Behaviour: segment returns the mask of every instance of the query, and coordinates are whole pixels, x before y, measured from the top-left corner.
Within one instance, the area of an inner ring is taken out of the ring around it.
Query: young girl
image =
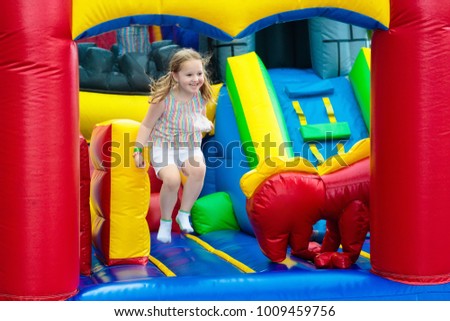
[[[184,233],[194,232],[189,219],[191,208],[202,190],[206,167],[200,146],[202,138],[202,131],[208,131],[212,129],[212,124],[206,117],[206,103],[212,99],[212,91],[205,69],[205,63],[199,53],[191,49],[182,49],[174,54],[169,64],[169,72],[152,86],[151,92],[150,107],[139,129],[133,154],[136,166],[141,168],[145,167],[142,151],[142,147],[150,141],[151,163],[157,175],[163,182],[160,194],[161,219],[157,238],[160,242],[167,243],[171,242],[172,213],[178,197],[178,192],[181,182],[180,169],[187,178],[183,191],[180,209],[176,217],[177,222]]]

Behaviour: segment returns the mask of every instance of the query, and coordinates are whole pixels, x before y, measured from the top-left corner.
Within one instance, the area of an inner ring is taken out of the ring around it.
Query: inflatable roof
[[[178,25],[184,28],[189,29],[219,40],[230,40],[234,38],[240,38],[253,33],[272,24],[308,18],[316,16],[322,16],[356,25],[370,29],[388,29],[390,14],[389,10],[390,4],[389,0],[350,1],[344,0],[308,0],[302,1],[292,0],[278,1],[264,0],[258,1],[257,5],[252,1],[229,0],[207,1],[196,0],[187,2],[182,0],[166,1],[136,1],[102,0],[95,1],[87,0],[73,0],[73,22],[72,35],[74,39],[90,36],[132,24],[157,25]]]

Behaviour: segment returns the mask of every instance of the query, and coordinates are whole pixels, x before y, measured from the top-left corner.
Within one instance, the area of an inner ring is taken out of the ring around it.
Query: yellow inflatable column
[[[91,180],[91,212],[93,224],[93,241],[97,254],[107,265],[124,264],[147,264],[150,249],[150,235],[146,216],[148,212],[150,197],[150,184],[147,172],[148,168],[140,169],[135,167],[132,155],[136,136],[139,126],[138,122],[130,120],[114,120],[97,124],[93,131],[90,148],[90,155],[94,168]]]

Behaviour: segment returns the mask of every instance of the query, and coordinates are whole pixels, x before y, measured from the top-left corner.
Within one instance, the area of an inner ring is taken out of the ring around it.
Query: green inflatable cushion
[[[194,229],[198,234],[207,234],[205,233],[221,230],[240,230],[239,226],[235,217],[230,196],[224,192],[216,192],[218,193],[213,193],[200,198],[195,202],[191,212],[191,216]]]

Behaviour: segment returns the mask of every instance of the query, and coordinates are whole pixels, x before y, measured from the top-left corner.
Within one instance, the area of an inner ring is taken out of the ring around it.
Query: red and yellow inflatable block
[[[148,168],[140,169],[135,167],[132,155],[136,136],[139,126],[138,122],[130,120],[114,120],[97,124],[91,138],[90,155],[94,168],[91,180],[91,188],[90,192],[93,233],[93,243],[98,255],[107,265],[136,263],[141,264],[147,263],[150,250],[150,235],[146,217],[148,211],[150,199],[150,184],[147,172]],[[145,158],[149,154],[144,152]]]

